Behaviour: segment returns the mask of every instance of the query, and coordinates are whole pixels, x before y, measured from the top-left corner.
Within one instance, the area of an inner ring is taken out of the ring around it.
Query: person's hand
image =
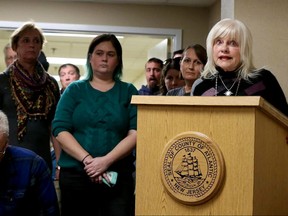
[[[85,160],[85,165],[84,169],[89,177],[91,178],[98,177],[98,181],[101,177],[101,182],[103,176],[106,180],[105,174],[103,174],[108,168],[108,164],[104,157],[97,157],[92,159],[88,158],[89,159]],[[93,180],[97,181],[97,178]]]
[[[101,184],[103,183],[103,179],[105,179],[108,184],[111,183],[109,178],[106,172],[101,175],[99,175],[95,177],[90,177],[90,179],[92,182]]]
[[[101,184],[102,182],[102,176],[100,175],[94,177],[90,177],[90,180],[95,183]]]

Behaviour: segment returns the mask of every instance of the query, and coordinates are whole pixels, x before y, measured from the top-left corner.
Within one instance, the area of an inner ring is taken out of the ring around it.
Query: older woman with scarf
[[[51,122],[54,117],[56,106],[60,97],[60,91],[56,80],[48,74],[38,60],[38,57],[42,49],[45,39],[41,29],[36,26],[34,22],[26,22],[12,33],[11,38],[11,44],[12,48],[17,54],[17,58],[0,76],[0,108],[8,117],[9,121],[10,141],[13,145],[23,147],[31,150],[42,157],[47,163],[50,169],[52,169],[52,164],[50,151],[51,129]]]

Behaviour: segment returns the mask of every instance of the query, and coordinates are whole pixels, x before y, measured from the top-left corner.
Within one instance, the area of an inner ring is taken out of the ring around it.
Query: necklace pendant
[[[233,93],[229,90],[224,93],[226,96],[231,96]]]

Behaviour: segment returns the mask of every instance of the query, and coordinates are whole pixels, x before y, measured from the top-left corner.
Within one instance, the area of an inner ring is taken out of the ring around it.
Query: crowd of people
[[[61,84],[61,89],[56,80],[48,73],[49,65],[42,50],[45,38],[41,29],[32,22],[26,22],[12,33],[10,43],[4,49],[6,69],[0,76],[0,215],[61,215],[114,215],[133,216],[135,209],[135,174],[137,127],[137,106],[131,104],[132,95],[193,96],[260,96],[288,117],[288,105],[283,91],[273,73],[263,68],[256,68],[253,63],[252,50],[252,34],[243,22],[233,19],[223,19],[216,23],[209,32],[206,42],[206,48],[199,44],[192,44],[183,49],[175,51],[171,57],[165,60],[153,57],[144,64],[146,81],[139,90],[132,84],[121,80],[123,72],[122,46],[114,34],[100,34],[92,40],[87,51],[86,76],[80,80],[80,70],[75,64],[65,63],[59,67],[58,73]],[[58,199],[53,181],[59,179],[60,195]],[[61,208],[58,200],[61,199]]]

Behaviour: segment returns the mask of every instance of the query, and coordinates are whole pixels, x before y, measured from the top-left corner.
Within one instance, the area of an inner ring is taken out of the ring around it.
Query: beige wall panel
[[[254,42],[254,54],[255,64],[258,68],[264,66],[272,72],[277,78],[287,98],[288,98],[288,30],[287,26],[288,22],[288,0],[235,0],[235,18],[245,22],[251,30]]]
[[[213,25],[221,19],[221,0],[216,0],[216,1],[210,8],[210,12],[209,27],[209,31],[213,26]]]
[[[62,2],[44,1],[33,1],[11,0],[1,0],[0,6],[1,16],[1,20],[12,21],[26,21],[32,18],[35,22],[61,23],[99,25],[124,26],[135,27],[162,28],[175,28],[183,30],[183,47],[187,46],[192,43],[199,43],[204,45],[209,28],[209,19],[210,15],[209,8],[202,8],[174,6],[161,6],[137,5],[89,3]],[[12,10],[13,12],[13,16],[11,16]]]

